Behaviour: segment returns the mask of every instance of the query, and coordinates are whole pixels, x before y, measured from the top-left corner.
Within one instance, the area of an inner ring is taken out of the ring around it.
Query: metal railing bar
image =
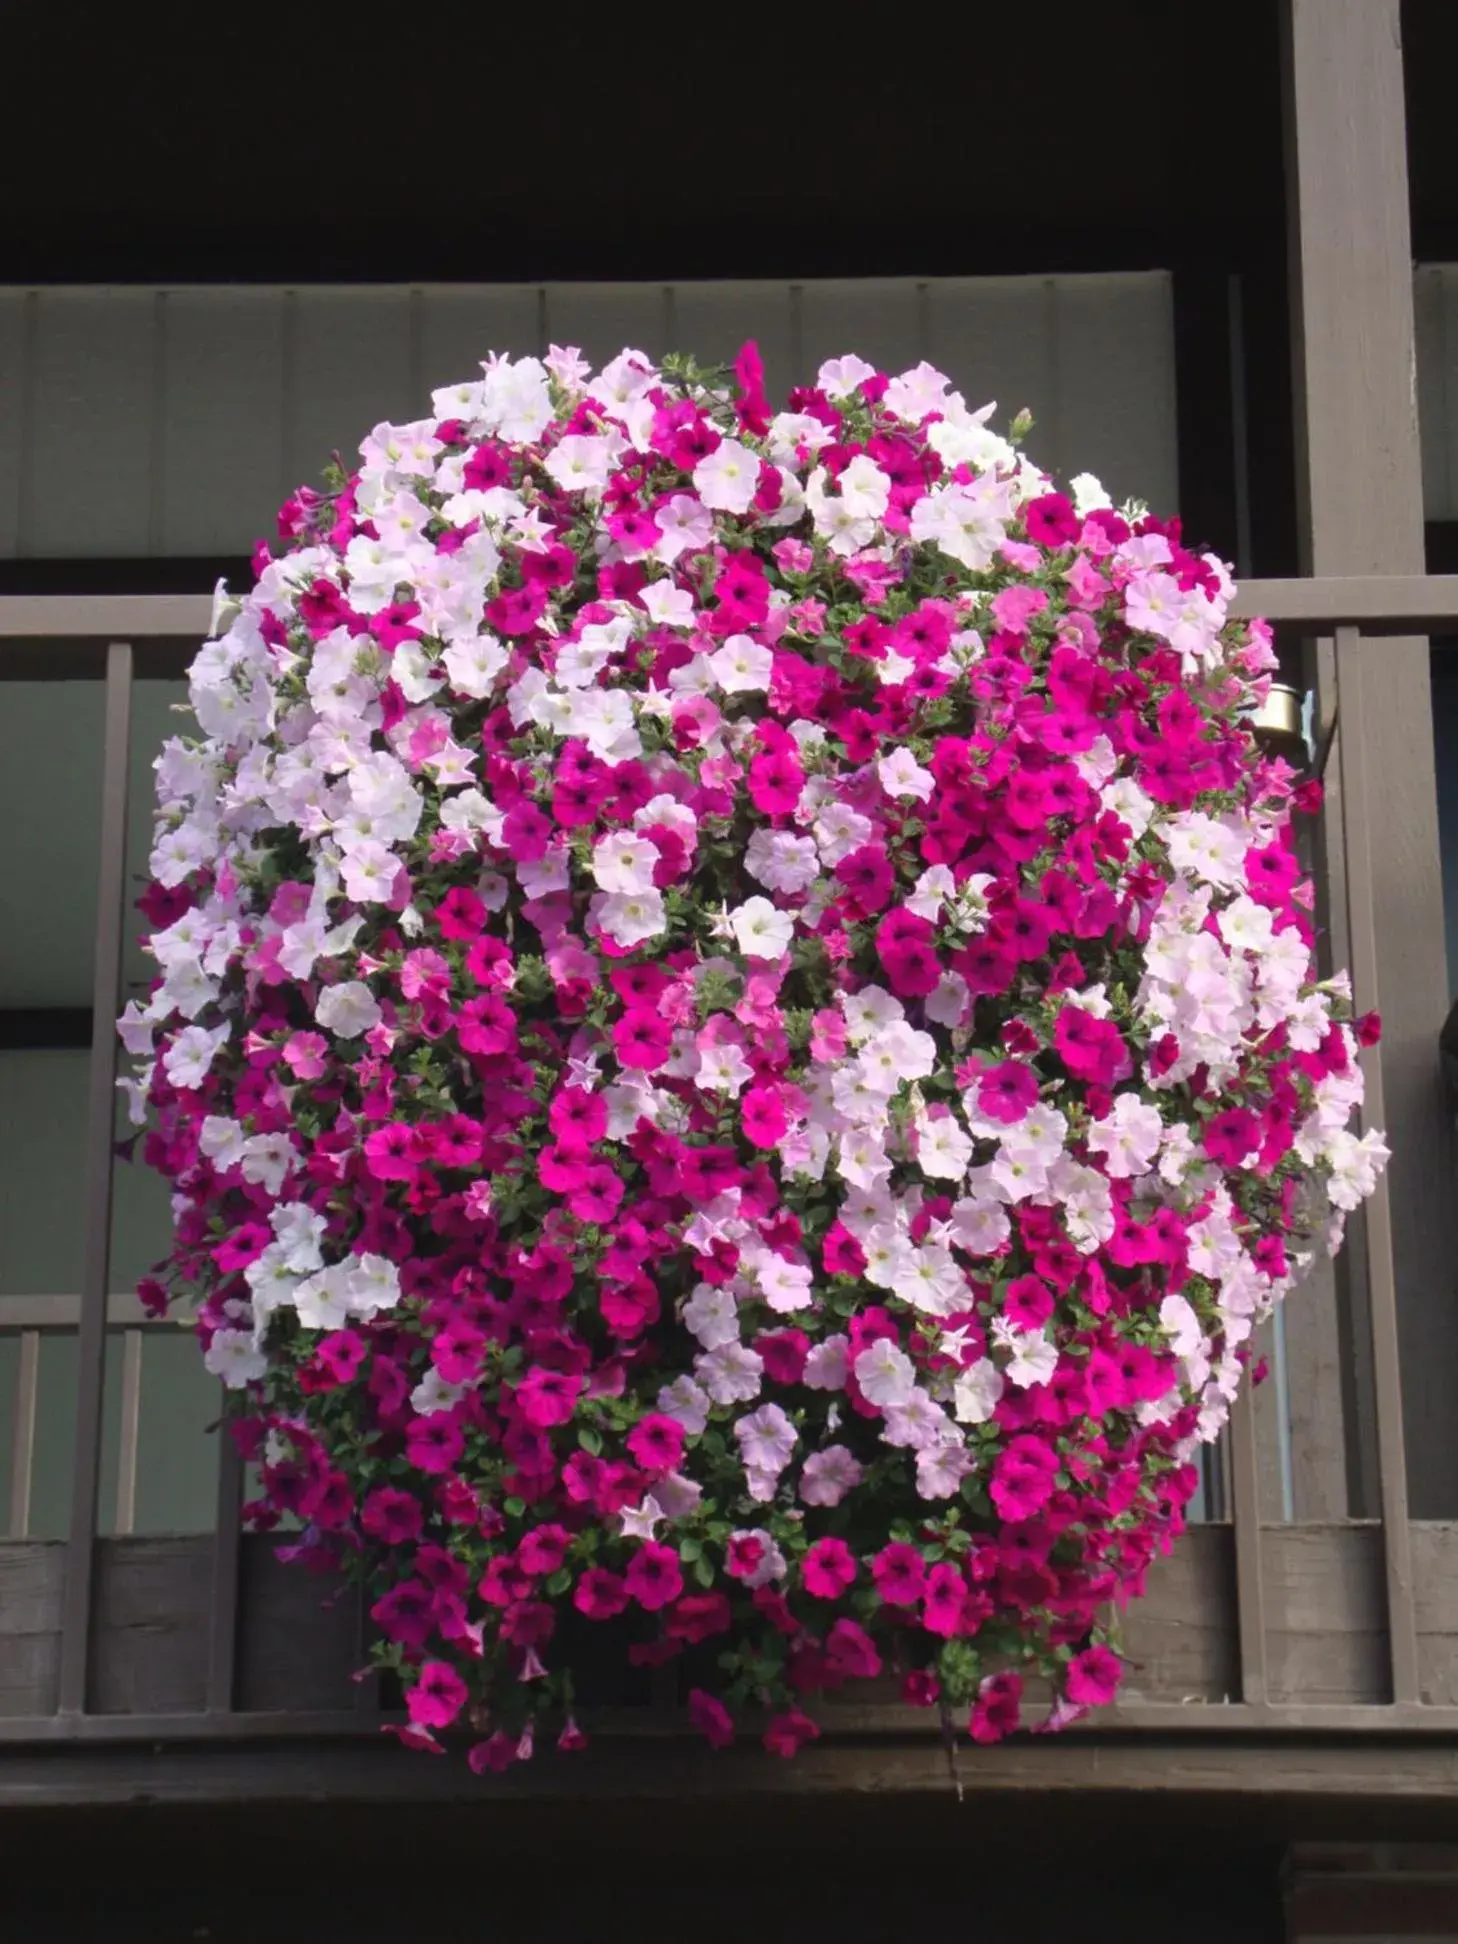
[[[243,1466],[225,1415],[218,1428],[219,1448],[217,1508],[213,1540],[214,1548],[209,1603],[209,1639],[206,1696],[209,1711],[230,1715],[235,1702]],[[220,1388],[220,1395],[226,1407],[226,1393]]]
[[[85,1223],[77,1364],[76,1423],[71,1509],[63,1586],[58,1702],[62,1714],[75,1714],[86,1707],[94,1549],[97,1519],[107,1328],[115,1138],[117,1037],[108,1027],[118,1008],[122,955],[133,655],[129,644],[113,642],[107,651],[97,916],[92,1011],[98,1024],[90,1054],[85,1186]]]
[[[17,1330],[40,1330],[74,1328],[81,1317],[81,1297],[73,1294],[0,1296],[0,1335]],[[184,1328],[189,1326],[187,1318],[176,1314],[155,1317],[147,1312],[134,1292],[114,1292],[107,1298],[107,1322],[109,1326],[133,1329]]]
[[[23,1539],[28,1536],[34,1472],[34,1447],[36,1426],[41,1338],[38,1332],[29,1329],[21,1334],[14,1392],[10,1496],[8,1530],[10,1539]]]
[[[1389,1189],[1385,1173],[1365,1205],[1366,1261],[1388,1625],[1387,1629],[1393,1701],[1399,1704],[1420,1702],[1416,1617],[1406,1475],[1395,1270]],[[1370,814],[1371,782],[1362,688],[1367,672],[1357,629],[1343,625],[1336,630],[1335,674],[1339,713],[1345,725],[1343,755],[1343,826],[1348,917],[1355,1002],[1359,1010],[1378,1009],[1378,952]],[[1385,1126],[1383,1073],[1379,1049],[1370,1049],[1363,1058],[1365,1092],[1362,1116],[1363,1130]]]
[[[1264,1597],[1255,1406],[1248,1374],[1232,1403],[1229,1429],[1238,1642],[1242,1701],[1250,1707],[1264,1707],[1267,1697]]]
[[[135,1529],[137,1482],[141,1405],[143,1335],[140,1330],[129,1329],[124,1333],[120,1384],[119,1441],[114,1526],[115,1536],[130,1536]]]

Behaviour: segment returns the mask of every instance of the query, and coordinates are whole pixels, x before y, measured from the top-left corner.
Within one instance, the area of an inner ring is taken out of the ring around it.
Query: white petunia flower
[[[748,634],[737,634],[729,637],[723,646],[707,657],[708,664],[719,687],[728,693],[762,692],[768,688],[773,669],[773,655],[769,649],[756,642]]]
[[[265,1376],[268,1366],[267,1354],[255,1343],[252,1331],[222,1328],[214,1332],[203,1360],[207,1370],[222,1381],[227,1388],[238,1389]]]
[[[853,1365],[857,1385],[869,1402],[883,1409],[907,1403],[915,1390],[915,1370],[910,1360],[891,1339],[881,1338],[859,1353]]]
[[[953,1384],[953,1406],[958,1422],[974,1424],[986,1422],[991,1416],[1004,1390],[1004,1378],[990,1358],[982,1358],[958,1375]]]
[[[162,1057],[163,1070],[171,1084],[180,1089],[192,1089],[200,1086],[210,1070],[218,1053],[231,1036],[232,1026],[227,1022],[211,1030],[198,1026],[188,1026],[178,1033]]]
[[[650,840],[632,831],[614,831],[597,842],[593,849],[591,866],[594,879],[602,890],[614,893],[638,893],[653,889],[653,873],[661,858],[661,853]]]
[[[603,931],[624,949],[630,949],[660,934],[667,925],[667,913],[662,894],[654,888],[639,891],[607,894],[593,901],[593,915]]]
[[[757,489],[761,461],[750,449],[732,438],[723,438],[715,449],[697,464],[692,475],[692,482],[702,504],[712,510],[742,515],[749,511]]]
[[[903,747],[896,750],[891,756],[880,759],[876,765],[883,789],[890,795],[899,798],[914,798],[923,802],[928,801],[936,789],[936,780],[932,773],[917,763],[910,751]]]
[[[315,1018],[324,1029],[346,1039],[356,1038],[380,1024],[382,1012],[369,987],[363,981],[353,980],[326,987],[321,992],[315,1006]]]
[[[741,951],[748,957],[769,961],[779,960],[789,949],[794,937],[794,920],[792,915],[779,909],[766,898],[756,896],[735,907],[729,915],[735,939]]]

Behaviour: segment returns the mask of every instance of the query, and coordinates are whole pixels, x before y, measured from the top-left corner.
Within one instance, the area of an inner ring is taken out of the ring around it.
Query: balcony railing
[[[8,1542],[0,1543],[0,1744],[23,1745],[356,1742],[384,1719],[374,1684],[360,1679],[364,1624],[359,1601],[276,1559],[276,1540],[240,1534],[241,1468],[222,1439],[212,1532],[146,1537],[132,1532],[144,1335],[152,1330],[131,1298],[111,1292],[117,1007],[126,917],[127,780],[134,677],[178,672],[209,623],[207,598],[0,598],[0,679],[102,678],[105,693],[81,1286],[71,1297],[0,1298],[0,1334],[16,1338]],[[1133,1674],[1120,1707],[1059,1740],[977,1752],[981,1781],[1019,1786],[1318,1786],[1306,1755],[1271,1756],[1294,1741],[1363,1750],[1364,1774],[1377,1778],[1393,1735],[1446,1761],[1458,1732],[1458,1525],[1409,1516],[1391,1201],[1384,1182],[1351,1232],[1341,1299],[1313,1305],[1298,1291],[1287,1310],[1306,1316],[1307,1344],[1287,1382],[1309,1421],[1339,1419],[1334,1463],[1351,1488],[1316,1515],[1276,1484],[1282,1416],[1247,1386],[1236,1406],[1207,1521],[1187,1533],[1123,1623]],[[1334,743],[1341,784],[1324,839],[1326,924],[1352,967],[1359,1009],[1381,1007],[1371,812],[1377,789],[1357,687],[1382,638],[1458,631],[1458,576],[1249,582],[1237,607],[1302,640],[1320,637],[1317,742]],[[76,1332],[75,1437],[67,1536],[26,1538],[41,1344],[53,1330]],[[924,1717],[890,1704],[827,1708],[828,1734],[809,1759],[834,1786],[872,1759],[886,1786],[922,1786],[937,1743]],[[641,1707],[605,1694],[607,1739],[673,1736],[680,1723],[672,1675]],[[114,1498],[103,1506],[100,1485],[108,1337],[120,1331],[120,1447]],[[1367,1117],[1387,1123],[1381,1056],[1367,1054]],[[1398,1150],[1405,1128],[1386,1123]]]

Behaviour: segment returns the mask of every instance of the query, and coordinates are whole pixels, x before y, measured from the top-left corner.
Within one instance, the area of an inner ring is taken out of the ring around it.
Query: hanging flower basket
[[[1063,493],[927,365],[891,378],[844,356],[773,413],[750,345],[730,375],[626,351],[595,377],[574,351],[487,364],[414,425],[376,427],[353,470],[288,501],[251,593],[220,608],[190,678],[200,737],[167,743],[146,910],[159,979],[122,1020],[148,1158],[176,1184],[177,1247],[151,1297],[194,1307],[207,1365],[240,1394],[234,1431],[262,1479],[252,1523],[298,1522],[286,1552],[360,1577],[417,1746],[468,1730],[473,1767],[505,1768],[546,1731],[577,1747],[582,1642],[607,1637],[639,1669],[687,1658],[686,1716],[717,1747],[752,1719],[782,1756],[816,1734],[815,1697],[887,1673],[991,1742],[1019,1725],[1025,1675],[1052,1689],[1051,1727],[1115,1696],[1122,1666],[1101,1625],[1170,1545],[1247,1364],[1253,1329],[1374,1182],[1382,1142],[1348,1130],[1362,1090],[1345,980],[1319,981],[1290,824],[1320,793],[1258,750],[1248,725],[1277,665],[1263,624],[1229,621],[1227,568],[1085,474]]]

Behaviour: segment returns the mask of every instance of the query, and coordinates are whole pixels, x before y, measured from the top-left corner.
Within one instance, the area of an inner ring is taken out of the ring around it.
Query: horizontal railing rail
[[[1360,634],[1395,638],[1407,635],[1441,634],[1458,628],[1458,575],[1367,576],[1248,580],[1239,585],[1229,611],[1239,618],[1262,618],[1285,628],[1298,628],[1310,635],[1334,633],[1339,627],[1355,628]]]
[[[337,1700],[286,1700],[287,1672],[259,1672],[257,1630],[282,1613],[264,1562],[267,1540],[240,1540],[241,1465],[224,1438],[215,1528],[177,1568],[195,1664],[184,1682],[188,1704],[156,1706],[123,1678],[98,1699],[98,1560],[113,1609],[127,1572],[117,1548],[159,1543],[98,1537],[98,1480],[107,1333],[121,1326],[139,1345],[147,1320],[137,1304],[110,1291],[116,1041],[111,1028],[121,983],[130,709],[138,649],[202,639],[210,622],[210,596],[0,597],[0,674],[43,672],[46,655],[71,648],[95,649],[106,695],[86,1153],[84,1262],[78,1296],[0,1298],[0,1324],[33,1345],[43,1331],[66,1326],[78,1333],[76,1427],[69,1533],[35,1567],[56,1652],[43,1703],[0,1718],[0,1743],[353,1735],[379,1725],[368,1684],[349,1685],[360,1658],[360,1621],[331,1619]],[[1165,1598],[1173,1614],[1168,1661],[1151,1691],[1134,1695],[1099,1726],[1102,1733],[1458,1734],[1458,1615],[1448,1624],[1435,1588],[1458,1581],[1458,1527],[1418,1525],[1408,1517],[1391,1207],[1382,1183],[1360,1223],[1375,1452],[1377,1519],[1281,1528],[1262,1524],[1256,1406],[1247,1386],[1233,1411],[1229,1455],[1229,1523],[1190,1534],[1188,1579]],[[1379,1008],[1375,871],[1369,836],[1374,787],[1360,707],[1352,707],[1360,656],[1380,653],[1379,639],[1458,631],[1458,575],[1249,581],[1240,588],[1233,612],[1266,617],[1283,632],[1332,638],[1330,693],[1318,698],[1318,722],[1340,721],[1342,896],[1358,1009]],[[891,1708],[845,1708],[836,1717],[849,1732],[905,1731],[915,1717]],[[1343,1671],[1326,1682],[1291,1641],[1345,1641]],[[1367,1050],[1365,1125],[1382,1126],[1385,1106],[1381,1054]],[[1204,1628],[1213,1642],[1182,1699],[1179,1643]],[[629,1717],[641,1732],[664,1732],[652,1710]],[[27,1396],[35,1409],[33,1349]]]
[[[0,638],[109,643],[117,639],[180,639],[201,642],[208,632],[212,613],[212,596],[202,595],[0,595]]]

